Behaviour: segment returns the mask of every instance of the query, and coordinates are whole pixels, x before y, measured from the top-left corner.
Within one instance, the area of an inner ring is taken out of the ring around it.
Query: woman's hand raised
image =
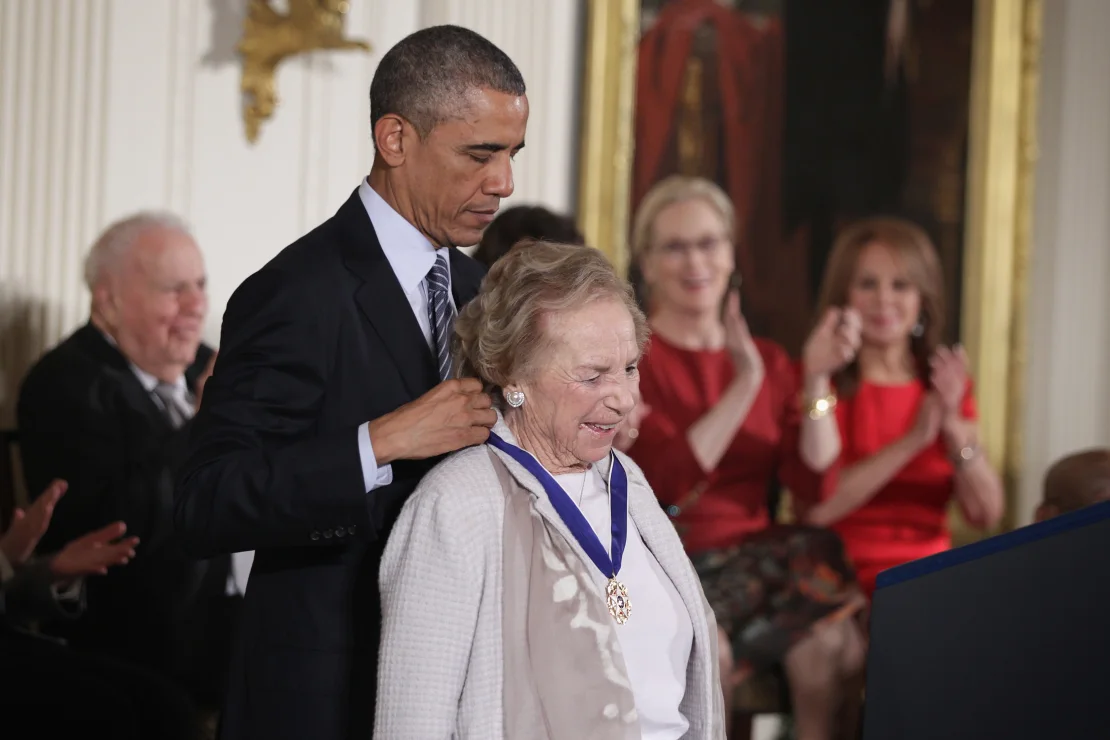
[[[861,340],[861,319],[857,311],[851,308],[843,309],[831,306],[807,339],[803,349],[803,369],[806,377],[829,377],[844,367],[854,359],[859,349]]]
[[[966,393],[969,375],[968,367],[969,363],[966,353],[958,344],[955,348],[938,347],[930,360],[930,380],[933,390],[939,395],[946,418],[959,417],[963,400]]]
[[[639,435],[639,429],[644,419],[650,412],[650,406],[644,403],[637,388],[635,393],[636,403],[632,410],[626,417],[618,429],[613,445],[619,451],[626,452],[633,446]]]
[[[740,298],[738,293],[734,291],[728,296],[723,319],[725,332],[725,344],[731,355],[736,367],[737,375],[745,375],[752,374],[762,379],[765,369],[762,357],[752,337],[747,324],[740,310]]]

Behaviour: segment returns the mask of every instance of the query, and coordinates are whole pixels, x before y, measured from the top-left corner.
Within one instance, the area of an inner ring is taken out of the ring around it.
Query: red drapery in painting
[[[684,77],[692,52],[695,33],[703,24],[710,24],[716,35],[717,84],[723,120],[718,123],[722,133],[723,183],[737,211],[737,265],[745,279],[745,294],[749,307],[767,310],[775,288],[771,268],[782,239],[782,172],[784,37],[781,19],[773,17],[758,21],[710,0],[674,0],[663,7],[654,25],[643,35],[639,47],[635,117],[635,150],[632,196],[633,210],[653,184],[673,172],[665,170],[668,153],[674,145]]]

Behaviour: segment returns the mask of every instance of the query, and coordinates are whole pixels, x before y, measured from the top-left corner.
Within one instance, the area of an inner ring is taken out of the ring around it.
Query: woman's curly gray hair
[[[644,315],[637,305],[629,284],[618,275],[604,255],[593,247],[528,239],[520,242],[494,264],[484,279],[478,296],[469,302],[456,318],[453,350],[458,376],[479,378],[497,405],[501,403],[500,394],[493,392],[529,373],[532,363],[546,343],[544,316],[581,307],[598,300],[618,300],[624,304],[633,319],[638,347],[642,352],[650,333]]]

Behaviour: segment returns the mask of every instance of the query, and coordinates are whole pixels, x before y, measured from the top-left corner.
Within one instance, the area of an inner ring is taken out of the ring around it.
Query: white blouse
[[[687,686],[687,669],[692,645],[693,633],[690,615],[678,592],[653,555],[645,546],[629,515],[627,540],[618,579],[626,586],[632,611],[627,622],[616,629],[634,695],[643,740],[678,740],[688,731],[689,723],[679,710]],[[556,480],[581,511],[609,553],[611,543],[611,516],[607,480],[608,460],[585,472],[554,476]],[[603,590],[610,576],[593,567],[596,580]]]

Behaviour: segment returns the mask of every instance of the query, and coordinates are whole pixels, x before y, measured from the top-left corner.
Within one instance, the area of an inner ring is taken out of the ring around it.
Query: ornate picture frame
[[[1023,386],[1026,350],[1026,288],[1030,254],[1036,112],[1042,0],[976,0],[974,7],[969,132],[960,335],[972,361],[984,449],[1003,475],[1012,497],[1021,468]],[[628,244],[630,187],[633,161],[635,83],[641,0],[588,0],[578,199],[578,220],[588,242],[599,247],[624,274],[629,264]]]

